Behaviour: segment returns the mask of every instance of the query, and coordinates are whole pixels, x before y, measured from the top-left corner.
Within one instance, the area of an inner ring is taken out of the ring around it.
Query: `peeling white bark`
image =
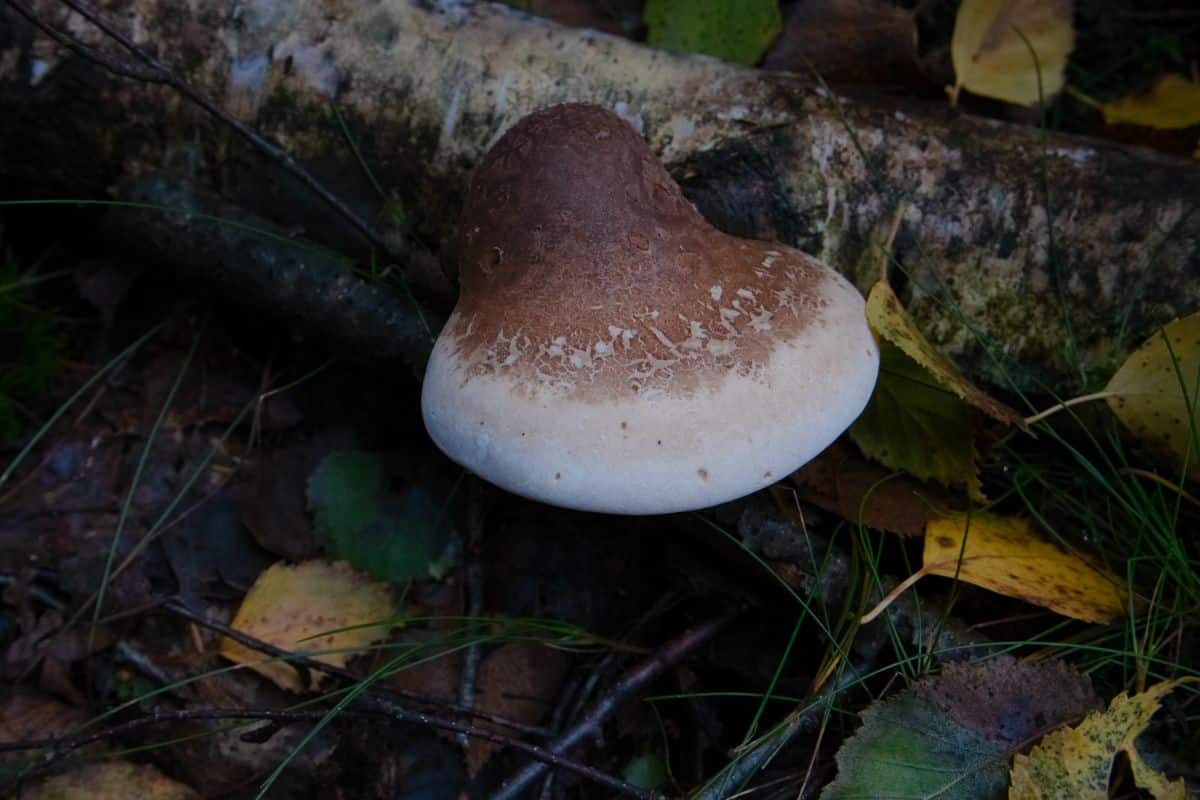
[[[674,56],[600,33],[567,29],[491,4],[447,1],[109,0],[106,12],[231,111],[291,148],[364,209],[377,205],[328,110],[334,103],[348,119],[376,176],[399,200],[425,239],[442,243],[446,266],[452,268],[458,203],[472,167],[508,125],[536,108],[564,101],[591,101],[612,108],[644,134],[704,212],[726,230],[799,245],[849,274],[864,290],[879,272],[880,248],[898,201],[906,202],[906,225],[897,247],[910,277],[905,296],[929,336],[984,380],[1071,391],[1080,380],[1080,365],[1095,377],[1154,326],[1200,307],[1200,167],[1143,152],[965,117],[945,107],[840,99],[796,75],[765,73],[706,58]],[[115,80],[99,83],[96,98],[55,97],[78,61],[0,5],[0,117],[0,177],[9,170],[33,111],[18,104],[34,97],[43,113],[65,103],[94,115],[70,135],[95,139],[109,181],[178,159],[181,146],[198,147],[206,180],[235,195],[247,193],[257,174],[219,170],[237,151],[228,135],[162,88]],[[38,0],[40,14],[111,53],[101,34],[51,0]],[[1006,367],[985,354],[990,347],[1030,371]],[[1067,337],[1074,337],[1081,365],[1067,363]]]

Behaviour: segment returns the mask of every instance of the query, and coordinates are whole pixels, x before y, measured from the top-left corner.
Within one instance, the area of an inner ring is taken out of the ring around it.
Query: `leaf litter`
[[[373,581],[342,563],[315,560],[295,565],[276,564],[263,571],[245,596],[232,624],[234,629],[285,650],[308,654],[315,660],[335,666],[342,666],[371,643],[385,639],[397,612],[391,588]],[[311,685],[302,684],[299,671],[284,661],[267,657],[227,637],[221,644],[221,655],[234,662],[248,666],[282,688],[297,692],[315,691],[328,677],[327,673],[309,672]]]
[[[1110,796],[1109,783],[1116,757],[1123,754],[1127,759],[1136,785],[1148,791],[1155,800],[1186,800],[1187,787],[1183,778],[1173,780],[1148,765],[1136,745],[1136,739],[1144,733],[1161,704],[1162,698],[1187,680],[1163,681],[1133,696],[1124,693],[1118,694],[1104,711],[1092,711],[1080,724],[1049,733],[1028,755],[1016,755],[1012,769],[1012,785],[1009,800],[1036,800],[1047,797],[1069,797],[1075,800],[1104,800]]]
[[[1030,663],[1007,655],[983,661],[949,665],[940,674],[920,679],[910,689],[869,706],[861,713],[861,728],[837,752],[838,777],[821,793],[822,800],[845,800],[868,797],[967,797],[979,800],[1003,797],[1008,785],[1008,760],[1035,738],[1061,724],[1079,719],[1099,703],[1088,679],[1059,662]]]
[[[963,507],[964,494],[979,501],[983,496],[976,463],[980,460],[980,431],[987,424],[1019,429],[1021,419],[968,382],[922,338],[909,319],[893,314],[900,305],[893,292],[894,305],[874,311],[872,323],[885,341],[885,398],[854,439],[875,462],[864,459],[846,444],[834,463],[817,464],[794,479],[801,487],[801,498],[868,527],[912,536],[931,531],[926,540],[926,565],[948,563],[950,549],[956,550],[954,558],[967,553],[970,560],[955,564],[954,574],[965,580],[976,578],[979,585],[1000,584],[1007,593],[1036,602],[1047,595],[1029,591],[1038,581],[1055,580],[1059,572],[1085,569],[1075,562],[1062,563],[1040,548],[1045,542],[1028,543],[1029,524],[1013,520],[991,523],[980,515],[973,517],[985,534],[977,540],[941,536],[943,526],[951,526],[960,532],[966,528],[953,509]],[[249,492],[235,491],[241,519],[267,551],[303,564],[278,568],[299,571],[323,548],[335,558],[345,558],[387,580],[417,579],[414,596],[441,594],[443,602],[428,605],[434,614],[460,616],[463,608],[461,587],[452,579],[443,585],[422,579],[432,574],[440,577],[447,551],[437,546],[450,536],[444,529],[427,536],[429,529],[442,525],[444,487],[398,477],[388,463],[390,456],[367,452],[365,460],[353,463],[364,454],[352,440],[332,446],[323,443],[307,452],[274,459],[282,451],[277,440],[264,453],[249,458],[235,441],[222,454],[213,471],[205,474],[204,489],[221,488],[225,477],[253,465],[258,482]],[[118,375],[104,387],[108,393],[93,410],[106,421],[102,427],[72,431],[77,438],[53,443],[46,457],[47,471],[36,475],[25,498],[27,509],[37,509],[36,495],[60,501],[65,512],[53,523],[37,519],[28,526],[14,515],[0,522],[0,535],[15,529],[36,544],[39,563],[62,564],[63,583],[73,594],[90,590],[95,571],[85,568],[96,559],[86,551],[86,531],[111,529],[113,510],[110,503],[123,487],[129,454],[122,442],[135,440],[146,416],[156,414],[164,378],[174,360],[168,352],[160,365],[141,373]],[[997,12],[996,4],[967,1],[961,13],[976,16],[962,24],[963,41],[956,30],[956,46],[968,54],[954,63],[970,64],[959,73],[956,88],[1026,104],[1055,89],[1062,69],[1056,54],[1065,38],[1060,3],[1046,3],[1040,13],[1029,3],[1011,3]],[[162,557],[173,572],[176,583],[190,605],[216,612],[258,572],[262,562],[245,558],[247,539],[229,505],[229,498],[219,492],[204,495],[217,500],[208,520],[203,508],[168,542],[137,564],[139,574],[126,590],[112,593],[118,601],[108,610],[128,610],[153,599],[163,588]],[[969,731],[984,743],[974,753],[985,756],[996,739],[987,720],[968,719],[973,711],[984,718],[993,713],[1007,720],[1021,712],[999,709],[996,692],[1007,698],[1006,690],[980,690],[975,681],[987,683],[986,669],[1011,670],[1031,695],[1042,696],[1050,690],[1017,667],[971,665],[967,680],[951,665],[939,676],[919,680],[909,691],[867,709],[859,736],[870,739],[884,722],[906,732],[914,721],[932,726],[947,724]],[[220,371],[207,364],[207,380],[191,379],[186,395],[204,402],[173,411],[164,441],[155,445],[157,451],[137,500],[136,532],[141,533],[178,485],[182,464],[193,464],[209,442],[212,427],[221,425],[258,392],[257,383],[242,376],[211,376]],[[480,709],[501,710],[528,721],[544,716],[560,679],[557,668],[538,675],[537,645],[502,645],[485,656],[477,696]],[[601,594],[581,590],[572,581],[585,564],[605,562],[604,572],[616,594],[632,594],[634,589],[621,579],[627,572],[611,568],[614,563],[638,560],[643,551],[627,546],[614,554],[599,546],[561,569],[544,555],[555,547],[583,550],[571,539],[579,532],[559,517],[550,521],[567,529],[563,536],[516,558],[524,570],[562,573],[536,587],[521,604],[538,611],[587,606]],[[1189,88],[1185,79],[1164,78],[1150,93],[1116,102],[1101,109],[1115,120],[1153,126],[1177,124],[1189,120]],[[760,26],[748,39],[735,25],[723,24],[719,12],[693,31],[678,34],[680,44],[669,44],[661,27],[650,35],[669,47],[710,51],[740,61],[755,61],[769,43],[771,25]],[[912,19],[905,11],[870,0],[815,0],[794,5],[823,9],[839,19],[858,19],[857,30],[867,40],[870,13],[879,12],[878,30],[892,41],[898,61],[907,60],[907,36]],[[1171,449],[1172,431],[1155,427],[1155,412],[1163,414],[1162,392],[1146,390],[1145,375],[1134,372],[1122,377],[1122,403],[1111,403],[1123,422],[1141,440]],[[1051,576],[1042,573],[1011,580],[997,577],[992,569],[973,570],[968,564],[980,564],[981,553],[970,549],[1005,535],[988,535],[984,528],[1016,535],[997,563],[1013,562],[1024,548],[1045,557]],[[398,688],[401,675],[415,678],[407,686],[418,689],[433,686],[432,672],[437,674],[438,694],[450,700],[461,687],[461,657],[456,653],[429,663],[432,673],[419,676],[405,671],[389,677]],[[1073,574],[1059,595],[1087,594],[1083,613],[1108,615],[1117,604],[1099,586]],[[44,664],[61,662],[67,666],[41,672],[42,687],[72,688],[71,701],[81,706],[89,700],[72,687],[77,678],[68,669],[80,656],[41,658]],[[39,614],[10,652],[37,657],[36,641],[55,626],[58,616]],[[201,684],[212,692],[190,698],[270,703],[268,689],[283,694],[259,679],[264,689],[261,696],[222,694],[232,684],[221,676]],[[260,416],[263,431],[274,434],[290,429],[302,419],[296,409],[271,402],[272,409]],[[158,659],[177,666],[216,658],[203,648],[205,634],[193,632],[196,653],[182,653],[190,644],[175,645]],[[844,38],[809,29],[810,44],[826,45],[822,60],[851,50]],[[120,292],[93,301],[101,311],[106,329],[111,327],[126,286]],[[284,626],[262,632],[295,646],[311,634]],[[668,721],[662,732],[668,758],[672,748],[684,734],[678,721]],[[1030,44],[1036,52],[1042,85],[1035,93],[1026,62],[1031,62]],[[914,714],[890,717],[879,710],[894,700]],[[446,620],[438,620],[419,632],[435,643]],[[443,789],[454,782],[441,777],[456,772],[452,768],[438,772],[440,782],[427,790]],[[1037,13],[1058,14],[1058,23],[1039,23]],[[260,610],[276,604],[288,609],[290,601],[264,602],[259,598]],[[973,770],[966,768],[963,786],[975,786]],[[914,749],[921,758],[929,757],[927,741]],[[202,554],[208,536],[218,538],[208,554]],[[1052,714],[1031,727],[1041,730],[1055,718]],[[798,543],[811,548],[811,540],[802,532],[797,534]],[[462,756],[452,747],[443,760],[454,761]],[[688,568],[670,559],[671,569],[687,574]],[[273,566],[257,577],[270,584]],[[406,629],[397,639],[406,641],[417,632]],[[706,685],[693,679],[687,684],[702,692]],[[205,779],[202,768],[193,775],[197,786]],[[477,766],[487,761],[473,745]],[[105,635],[98,644],[106,649],[114,640]],[[1143,786],[1156,787],[1155,778],[1144,776]],[[1143,695],[1135,695],[1128,704],[1144,704]],[[206,791],[223,791],[230,787],[205,785]],[[505,601],[490,596],[489,603],[501,608]],[[1077,677],[1072,674],[1059,681],[1070,686]],[[804,550],[798,544],[791,556],[798,559]],[[339,454],[354,453],[348,461],[338,462]],[[1007,75],[995,74],[1002,67],[1015,70]],[[102,511],[82,510],[106,504],[110,506]],[[349,582],[372,583],[361,575]],[[365,533],[370,545],[355,543]],[[509,519],[499,525],[502,540]],[[936,752],[938,758],[964,755]],[[421,750],[420,744],[407,751],[406,756]],[[691,698],[687,702],[698,709],[702,704]],[[252,601],[253,590],[245,597],[244,606]],[[678,557],[682,548],[676,546],[670,555]],[[847,62],[846,69],[853,75],[855,65]],[[1051,595],[1045,605],[1062,600]],[[979,34],[973,44],[971,25]],[[252,677],[238,670],[239,680]],[[131,632],[122,642],[137,640]],[[400,767],[401,785],[407,774]],[[600,20],[594,8],[586,10]],[[49,721],[46,733],[55,732]],[[710,587],[720,582],[710,577]],[[97,781],[100,773],[88,773]],[[1043,40],[1054,46],[1042,48]],[[941,447],[945,453],[930,453]],[[302,616],[312,608],[296,612]]]

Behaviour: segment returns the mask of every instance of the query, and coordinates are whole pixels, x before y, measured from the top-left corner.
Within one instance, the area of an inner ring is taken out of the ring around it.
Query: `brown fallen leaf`
[[[536,724],[542,721],[552,709],[570,665],[570,657],[562,651],[533,642],[518,642],[504,645],[488,654],[480,664],[475,708],[504,718],[528,724]],[[471,737],[466,758],[468,775],[473,779],[490,757],[502,745],[477,737]],[[503,730],[485,721],[479,721],[480,727]]]
[[[916,537],[924,534],[926,525],[931,518],[956,506],[956,498],[944,489],[895,472],[865,458],[848,443],[837,441],[791,477],[801,499],[857,524],[907,537]]]
[[[386,678],[384,684],[387,688],[415,693],[435,701],[457,702],[465,653],[462,647],[452,646],[459,641],[465,610],[462,582],[416,582],[408,597],[407,611],[413,616],[428,620],[424,624],[407,626],[396,636],[396,643],[402,647],[413,647],[431,657],[422,657],[414,664],[404,667]],[[444,649],[435,647],[439,640],[453,645]]]
[[[924,82],[919,66],[916,23],[911,12],[883,0],[801,0],[790,7],[785,16],[783,30],[764,59],[763,68],[808,73],[815,69],[825,80],[833,84],[891,84]]]
[[[263,571],[245,597],[232,623],[233,628],[280,648],[301,653],[311,653],[314,660],[343,667],[355,652],[386,636],[390,625],[376,624],[394,617],[396,610],[390,587],[355,571],[343,562],[308,561],[297,565],[275,564]],[[227,638],[222,640],[220,655],[234,662],[246,665],[283,688],[298,692],[316,690],[327,675],[311,671],[312,686],[302,685],[298,671],[284,661],[273,659]]]
[[[89,717],[82,710],[42,693],[18,688],[0,704],[0,743],[10,743],[26,740],[41,739],[67,735],[84,724]],[[0,763],[23,760],[31,751],[15,751],[0,754]],[[95,748],[89,748],[88,752],[94,752]]]

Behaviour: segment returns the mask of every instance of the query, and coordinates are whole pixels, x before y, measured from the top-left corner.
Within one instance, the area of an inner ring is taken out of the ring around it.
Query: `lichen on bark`
[[[532,110],[565,101],[598,103],[616,111],[643,135],[714,223],[743,235],[778,239],[809,251],[851,276],[864,291],[877,274],[892,216],[902,201],[907,211],[895,254],[902,267],[893,276],[926,334],[977,378],[1002,386],[1070,393],[1102,379],[1116,357],[1164,322],[1200,306],[1200,166],[1141,151],[972,118],[939,103],[839,97],[801,76],[747,69],[703,57],[676,56],[592,31],[567,29],[492,4],[390,0],[369,4],[260,2],[230,6],[220,0],[106,0],[101,10],[136,32],[139,43],[163,55],[186,54],[187,76],[231,112],[292,148],[311,169],[344,191],[348,203],[371,212],[384,202],[357,171],[330,107],[336,105],[359,137],[371,169],[405,217],[404,225],[438,250],[445,273],[454,274],[459,205],[474,165],[503,131]],[[166,164],[173,140],[198,142],[208,185],[236,196],[248,186],[274,183],[283,188],[260,196],[255,210],[353,250],[347,231],[256,165],[212,122],[186,103],[162,102],[163,88],[99,77],[97,69],[62,51],[3,6],[0,14],[0,177],[12,178],[20,160],[45,155],[46,184],[65,191],[101,193],[127,175]],[[106,51],[112,44],[49,0],[37,0],[37,11]],[[140,142],[135,154],[111,144],[132,135]],[[38,128],[65,115],[64,125]]]

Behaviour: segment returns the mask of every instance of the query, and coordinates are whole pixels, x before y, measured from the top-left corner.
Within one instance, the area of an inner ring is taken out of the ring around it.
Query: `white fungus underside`
[[[810,324],[794,339],[780,344],[753,377],[728,374],[712,389],[682,395],[630,395],[603,402],[576,401],[551,391],[513,391],[513,380],[503,373],[466,377],[453,358],[454,346],[448,337],[439,337],[427,369],[422,399],[424,421],[434,441],[446,454],[481,477],[513,493],[555,505],[582,510],[627,514],[669,513],[711,506],[749,494],[786,476],[818,454],[858,417],[870,396],[877,375],[878,351],[865,321],[863,300],[850,287],[825,309],[823,324]]]

